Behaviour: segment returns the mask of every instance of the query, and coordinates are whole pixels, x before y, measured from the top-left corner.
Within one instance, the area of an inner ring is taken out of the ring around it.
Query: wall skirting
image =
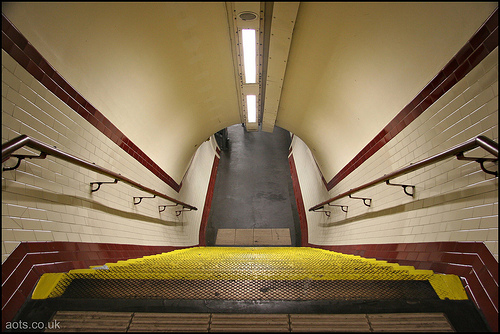
[[[373,258],[403,265],[413,266],[417,269],[423,269],[432,270],[436,273],[449,274],[454,274],[461,277],[465,288],[470,297],[481,310],[493,331],[498,331],[498,263],[486,246],[481,242],[423,242],[419,243],[374,244],[354,245],[324,246],[309,244],[307,246],[349,254],[357,255],[367,258]]]
[[[217,154],[215,155],[211,173],[209,183],[207,190],[206,197],[201,220],[199,235],[199,246],[206,246],[206,230],[213,196],[218,166],[220,160],[219,156],[220,152],[220,148],[217,148]]]
[[[7,322],[12,320],[31,293],[40,278],[44,273],[61,272],[66,272],[73,269],[86,269],[93,265],[102,265],[106,263],[113,263],[119,261],[167,252],[187,247],[157,246],[149,246],[124,244],[91,243],[73,242],[22,242],[18,246],[5,261],[2,265],[2,327],[4,331]]]
[[[293,154],[290,154],[288,160],[289,162],[292,181],[293,188],[296,201],[296,204],[299,217],[301,234],[301,246],[305,247],[308,243],[308,232],[306,211],[304,205],[300,184],[293,156]]]

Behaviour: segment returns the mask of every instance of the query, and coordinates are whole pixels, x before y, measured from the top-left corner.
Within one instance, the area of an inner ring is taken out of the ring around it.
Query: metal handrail
[[[58,149],[26,135],[22,135],[2,144],[2,163],[9,159],[15,151],[25,146],[27,146],[40,151],[42,155],[51,155],[71,163],[110,177],[128,184],[143,191],[153,194],[159,197],[183,206],[184,209],[197,210],[197,208],[193,206],[175,199],[167,195],[161,193],[155,190],[142,185],[126,177],[85,160],[64,152]]]
[[[334,201],[352,194],[359,191],[387,181],[394,178],[408,173],[453,156],[464,159],[463,153],[478,147],[481,147],[498,158],[498,143],[484,136],[478,136],[443,152],[392,172],[367,183],[352,189],[348,191],[333,197],[310,208],[309,211],[314,211],[322,208],[326,205]],[[497,159],[471,158],[468,160],[475,160],[481,163],[482,170],[485,170],[483,164],[484,161],[499,160]]]

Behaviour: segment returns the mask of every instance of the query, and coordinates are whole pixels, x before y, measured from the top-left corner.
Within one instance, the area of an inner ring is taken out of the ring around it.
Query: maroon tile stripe
[[[449,62],[419,94],[407,105],[344,167],[326,184],[327,191],[329,191],[375,153],[392,139],[407,126],[463,78],[489,54],[498,46],[498,7],[482,26]]]
[[[299,217],[301,234],[301,246],[304,247],[308,245],[308,233],[306,213],[301,192],[300,184],[294,160],[292,154],[290,154],[288,160],[289,162],[292,181],[293,188],[296,201],[297,209]]]
[[[71,108],[104,134],[126,152],[134,158],[177,192],[181,191],[180,190],[183,183],[179,184],[163,170],[146,154],[126,136],[99,111],[70,85],[27,40],[7,18],[2,12],[2,48],[43,85],[58,97]]]
[[[93,265],[98,265],[167,252],[187,247],[155,246],[147,246],[126,244],[64,242],[22,242],[2,264],[2,329],[6,330],[6,322],[11,321],[29,296],[39,279],[44,273],[65,272],[74,269],[83,269]]]
[[[206,246],[206,229],[208,222],[209,215],[214,191],[215,183],[217,174],[218,166],[220,159],[217,155],[215,155],[210,177],[209,183],[208,187],[204,206],[202,216],[200,227],[199,236],[199,246]],[[217,154],[221,154],[220,151],[217,147]]]
[[[399,264],[412,266],[418,269],[432,270],[437,273],[454,274],[462,278],[466,291],[482,312],[491,328],[494,332],[498,331],[498,263],[483,242],[423,242],[420,243],[368,244],[355,245],[321,246],[308,244],[308,246],[349,254],[357,255],[367,258],[373,258]]]

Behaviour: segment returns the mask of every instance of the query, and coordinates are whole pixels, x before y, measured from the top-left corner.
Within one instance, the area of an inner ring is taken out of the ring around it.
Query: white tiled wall
[[[199,226],[215,151],[214,146],[210,141],[204,143],[197,152],[183,182],[181,192],[177,193],[51,93],[2,50],[2,144],[24,133],[66,152],[121,174],[148,187],[197,207],[199,211],[185,212],[176,217],[175,210],[180,208],[169,208],[160,214],[158,205],[174,204],[160,198],[143,199],[139,205],[133,205],[133,196],[153,196],[121,182],[112,185],[103,184],[98,192],[91,193],[90,181],[114,181],[107,177],[50,156],[43,160],[25,159],[16,171],[2,171],[2,263],[21,241],[72,241],[153,245],[190,246],[198,243],[198,232],[194,233]],[[24,148],[15,152],[39,155],[36,150]],[[16,159],[10,159],[2,165],[7,167],[15,165]]]
[[[394,138],[336,186],[327,194],[311,155],[304,143],[297,137],[293,143],[293,152],[304,200],[309,228],[309,242],[321,245],[428,242],[439,241],[483,241],[498,261],[498,178],[483,172],[479,164],[473,161],[461,161],[451,158],[395,179],[390,182],[415,185],[416,193],[414,199],[404,194],[402,187],[394,187],[383,184],[353,194],[353,196],[373,198],[371,207],[365,206],[361,200],[342,198],[331,204],[348,205],[348,213],[342,212],[340,208],[331,208],[332,212],[330,219],[323,213],[308,212],[309,208],[327,199],[373,180],[395,170],[426,158],[480,135],[484,135],[498,143],[498,47],[463,79]],[[492,157],[485,151],[478,148],[464,155],[474,157]],[[491,169],[497,170],[497,165],[491,165]]]

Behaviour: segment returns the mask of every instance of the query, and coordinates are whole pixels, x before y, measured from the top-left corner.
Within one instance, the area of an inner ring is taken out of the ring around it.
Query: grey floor
[[[246,132],[242,125],[238,124],[228,128],[229,145],[227,150],[221,152],[221,158],[219,162],[211,208],[206,231],[206,243],[209,247],[215,245],[218,229],[290,229],[291,246],[300,246],[300,226],[293,189],[288,159],[289,147],[291,142],[290,133],[276,126],[273,133],[261,132]]]

